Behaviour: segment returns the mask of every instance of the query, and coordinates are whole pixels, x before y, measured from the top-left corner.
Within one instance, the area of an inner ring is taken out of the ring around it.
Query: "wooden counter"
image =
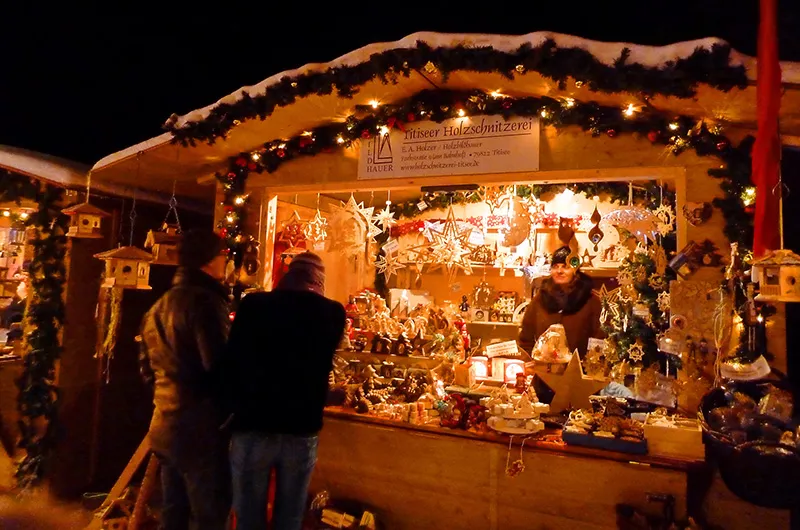
[[[627,503],[656,514],[661,506],[647,501],[647,493],[672,494],[677,500],[677,517],[685,518],[688,502],[693,512],[705,511],[709,521],[727,529],[746,528],[788,528],[788,512],[762,509],[737,500],[715,476],[711,476],[703,462],[626,454],[565,445],[556,434],[539,441],[527,440],[523,452],[525,471],[512,479],[505,474],[509,443],[508,437],[491,434],[479,434],[433,426],[418,426],[355,413],[348,409],[328,408],[321,434],[317,465],[312,482],[312,491],[328,490],[334,498],[355,500],[374,507],[385,527],[393,530],[456,529],[573,529],[617,528],[615,506],[619,503]],[[515,438],[511,453],[512,462],[520,457],[519,439]]]

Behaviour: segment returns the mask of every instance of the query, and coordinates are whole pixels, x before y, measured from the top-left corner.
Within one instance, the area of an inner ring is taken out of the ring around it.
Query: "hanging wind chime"
[[[63,210],[62,213],[70,217],[70,225],[66,235],[69,237],[78,238],[100,239],[104,237],[102,233],[102,218],[111,217],[109,213],[89,203],[90,198],[91,184],[91,171],[87,176],[87,185],[85,202],[80,204],[71,206]]]

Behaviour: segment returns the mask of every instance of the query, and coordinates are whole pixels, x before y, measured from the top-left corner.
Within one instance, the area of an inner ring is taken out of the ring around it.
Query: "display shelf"
[[[379,354],[366,351],[364,352],[337,350],[335,354],[347,360],[371,361],[386,362],[401,366],[419,366],[427,368],[432,368],[438,366],[442,361],[436,358],[419,356],[401,356],[389,354]]]
[[[494,326],[519,327],[522,323],[512,322],[501,322],[479,321],[468,321],[467,324],[470,325],[479,325]]]

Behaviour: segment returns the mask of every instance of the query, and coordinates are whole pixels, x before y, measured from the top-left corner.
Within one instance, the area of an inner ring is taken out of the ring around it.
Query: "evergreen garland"
[[[469,47],[464,45],[433,48],[420,40],[414,48],[394,49],[374,54],[364,63],[333,67],[321,72],[312,72],[284,78],[254,97],[243,91],[241,99],[232,103],[220,103],[213,107],[207,117],[177,127],[177,115],[171,116],[164,128],[173,134],[173,140],[185,146],[201,141],[211,144],[227,135],[232,128],[245,121],[257,118],[263,120],[273,114],[276,109],[290,105],[305,97],[335,94],[342,98],[352,98],[366,84],[374,80],[395,84],[400,77],[409,77],[412,72],[440,72],[445,82],[451,73],[458,71],[499,74],[509,79],[527,72],[534,72],[554,81],[563,89],[569,80],[597,92],[614,93],[624,92],[649,96],[659,95],[689,98],[695,96],[698,85],[704,84],[723,91],[746,87],[747,79],[744,65],[730,65],[731,48],[726,45],[715,45],[710,49],[699,47],[688,57],[668,62],[657,68],[629,62],[630,50],[625,48],[611,66],[601,62],[589,51],[578,47],[558,47],[554,40],[548,39],[536,46],[526,44],[511,53],[488,47]]]
[[[58,390],[55,384],[55,367],[61,351],[59,333],[64,321],[63,291],[66,273],[64,262],[67,244],[68,218],[60,213],[63,189],[8,172],[0,174],[0,201],[20,203],[24,199],[34,200],[39,208],[25,220],[25,225],[35,227],[36,236],[33,242],[33,256],[29,269],[31,297],[25,317],[28,333],[26,339],[28,351],[24,358],[23,373],[17,382],[21,438],[19,445],[25,452],[25,457],[19,464],[16,474],[19,487],[27,488],[38,484],[44,477],[47,460],[56,443],[58,430]]]

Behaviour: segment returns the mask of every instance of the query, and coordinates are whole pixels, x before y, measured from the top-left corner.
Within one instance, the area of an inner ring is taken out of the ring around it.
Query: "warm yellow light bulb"
[[[381,104],[376,100],[372,100],[368,103],[372,106],[372,108],[376,109]]]
[[[383,136],[385,136],[389,134],[389,128],[386,126],[380,126],[379,129],[380,134]]]
[[[636,111],[636,107],[632,104],[628,104],[628,105],[623,112],[626,117],[632,117]]]
[[[575,103],[575,100],[572,98],[565,98],[564,101],[564,106],[568,108],[570,108],[574,107]]]
[[[757,320],[758,323],[763,323],[764,321],[764,317],[762,315],[758,315],[756,320]]]
[[[669,124],[669,129],[675,131],[673,130],[677,130],[679,128],[679,124],[676,122],[674,122]]]
[[[239,196],[234,199],[234,203],[237,205],[241,205],[244,204],[245,200],[245,197],[241,196]]]
[[[226,221],[228,224],[232,224],[234,222],[234,218],[232,215],[228,215],[227,217],[226,215]]]
[[[10,211],[6,210],[4,211],[3,212],[3,216],[6,217],[10,217]]]
[[[495,98],[499,98],[502,97],[502,93],[496,90],[490,93],[491,97]]]
[[[750,186],[744,189],[741,195],[741,199],[744,206],[749,206],[755,203],[756,195],[756,187]]]
[[[344,138],[341,136],[337,136],[337,140],[336,138],[337,143],[341,144],[345,142]]]
[[[459,117],[463,117],[467,114],[466,113],[464,109],[459,109],[457,112],[457,113]]]
[[[253,161],[258,161],[260,158],[260,154],[258,153],[253,153],[251,157]]]
[[[541,117],[543,118],[547,118],[548,117],[548,113],[546,109],[542,109],[540,113]]]
[[[20,218],[23,219],[27,219],[29,215],[27,212],[23,212],[21,213],[20,214]]]

